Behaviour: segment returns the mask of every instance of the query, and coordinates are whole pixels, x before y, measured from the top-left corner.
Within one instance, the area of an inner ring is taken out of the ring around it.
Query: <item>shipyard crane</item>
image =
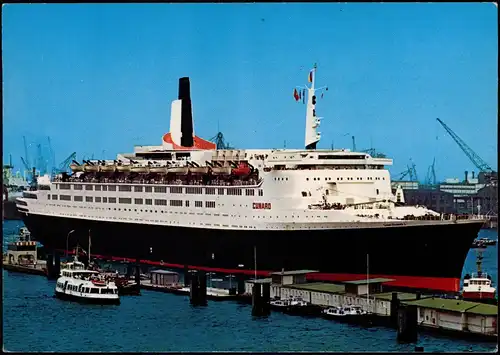
[[[58,168],[54,167],[52,173],[54,175],[61,173],[66,173],[68,172],[68,168],[72,161],[76,159],[76,152],[74,152],[68,156],[59,166]]]
[[[53,149],[52,148],[51,140],[50,137],[47,137],[48,141],[48,145],[50,160],[50,169],[47,170],[53,171],[55,168],[55,163],[56,165],[55,158],[55,154]]]
[[[426,183],[428,185],[436,185],[436,181],[435,166],[435,157],[431,166],[429,166],[427,174]]]
[[[42,153],[42,148],[41,144],[37,144],[37,157],[35,167],[39,170],[40,174],[40,175],[44,175],[47,171],[47,162],[44,158],[44,157]]]
[[[23,163],[28,171],[30,172],[31,170],[30,164],[29,163],[28,148],[26,141],[26,139],[24,135],[23,138],[25,154],[24,158]]]
[[[493,169],[482,159],[452,130],[441,120],[438,117],[437,120],[444,128],[453,139],[457,143],[461,149],[467,156],[471,161],[481,172],[486,173],[494,173]]]

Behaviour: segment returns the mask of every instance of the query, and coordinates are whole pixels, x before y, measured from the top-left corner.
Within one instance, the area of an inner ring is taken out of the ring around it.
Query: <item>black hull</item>
[[[63,300],[72,301],[85,304],[89,304],[110,305],[119,305],[121,300],[117,299],[101,299],[91,298],[79,297],[55,291],[55,297],[60,299]]]
[[[254,270],[254,245],[257,251],[257,269],[263,271],[297,270],[302,269],[317,270],[324,274],[346,275],[351,281],[354,274],[366,278],[367,257],[369,253],[370,275],[396,276],[438,278],[436,285],[455,280],[454,291],[458,291],[458,281],[461,277],[463,265],[470,247],[481,227],[481,221],[474,223],[382,228],[286,231],[268,230],[259,231],[243,230],[217,230],[102,221],[23,214],[23,220],[35,239],[39,241],[48,249],[65,249],[68,232],[74,230],[69,239],[69,249],[74,248],[77,242],[84,248],[88,249],[88,234],[90,228],[92,237],[92,254],[133,258],[169,263],[183,267],[184,265],[210,267],[215,271],[236,270],[241,263],[246,270]]]
[[[4,200],[3,203],[3,219],[6,220],[21,220],[22,218],[21,214],[19,213],[17,209],[15,200]]]

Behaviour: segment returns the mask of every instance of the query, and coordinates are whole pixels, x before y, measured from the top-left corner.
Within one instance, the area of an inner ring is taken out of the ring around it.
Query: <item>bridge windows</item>
[[[120,185],[119,187],[119,191],[126,192],[131,192],[131,186],[129,185]]]
[[[73,199],[75,202],[83,202],[83,197],[81,196],[74,196]]]
[[[119,203],[122,204],[130,204],[132,203],[132,199],[130,198],[119,198]]]
[[[143,187],[141,186],[134,186],[134,192],[141,192],[143,191]]]

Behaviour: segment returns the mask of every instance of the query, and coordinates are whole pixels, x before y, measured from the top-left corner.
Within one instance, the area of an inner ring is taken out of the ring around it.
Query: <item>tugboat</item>
[[[482,251],[478,251],[476,265],[477,263],[477,273],[472,273],[472,275],[467,274],[464,278],[462,293],[462,298],[466,300],[478,302],[496,304],[497,302],[496,297],[496,288],[493,287],[492,284],[491,276],[486,273],[482,272],[481,266],[483,257],[482,255]]]
[[[120,304],[118,289],[114,283],[108,281],[97,271],[86,269],[83,263],[79,261],[76,253],[73,262],[68,262],[63,270],[61,270],[61,275],[57,280],[55,291],[55,296],[60,299],[71,300],[84,303],[105,304]]]

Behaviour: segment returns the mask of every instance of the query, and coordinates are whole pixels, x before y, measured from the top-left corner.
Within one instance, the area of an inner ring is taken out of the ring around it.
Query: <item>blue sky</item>
[[[329,90],[317,106],[318,115],[323,117],[319,148],[352,147],[350,135],[355,135],[358,149],[375,148],[394,159],[393,179],[412,159],[422,180],[435,156],[438,179],[463,175],[463,170],[477,170],[436,120],[437,116],[451,127],[470,147],[496,170],[497,166],[497,87],[498,69],[497,8],[491,3],[451,4],[383,3],[263,4],[12,4],[3,6],[3,157],[5,162],[11,153],[16,168],[21,168],[20,156],[24,156],[23,135],[30,145],[30,161],[36,156],[36,144],[41,143],[47,157],[47,135],[51,138],[58,164],[74,151],[79,155],[114,158],[118,152],[131,152],[135,144],[159,145],[163,134],[169,130],[170,103],[177,95],[179,76],[190,76],[196,134],[207,139],[215,136],[219,127],[231,145],[243,148],[282,148],[304,148],[305,106],[293,100],[293,87],[307,83],[307,71],[314,62],[318,64],[317,85],[329,85]]]

